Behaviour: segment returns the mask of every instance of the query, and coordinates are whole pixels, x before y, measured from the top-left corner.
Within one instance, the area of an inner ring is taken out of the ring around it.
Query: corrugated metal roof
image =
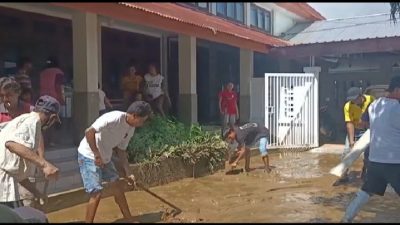
[[[217,32],[224,33],[234,36],[276,47],[291,45],[287,41],[277,38],[267,34],[250,29],[244,26],[238,25],[224,19],[201,12],[172,3],[149,3],[131,2],[127,3],[122,1],[120,4],[125,6],[142,10],[146,12],[155,14],[162,17],[204,28],[209,29],[215,34],[217,34]]]
[[[370,39],[392,37],[400,37],[400,24],[394,24],[390,19],[390,14],[376,14],[374,15],[340,19],[334,19],[322,21],[318,21],[311,23],[306,23],[298,24],[285,33],[282,37],[286,40],[289,40],[292,45],[299,45],[319,43],[337,42],[346,41],[366,39]]]

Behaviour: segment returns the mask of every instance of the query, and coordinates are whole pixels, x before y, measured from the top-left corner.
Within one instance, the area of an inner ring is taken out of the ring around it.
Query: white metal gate
[[[318,136],[319,117],[318,96],[318,79],[311,73],[265,73],[265,82],[265,124],[270,130],[270,148],[305,148],[318,147],[319,143]]]

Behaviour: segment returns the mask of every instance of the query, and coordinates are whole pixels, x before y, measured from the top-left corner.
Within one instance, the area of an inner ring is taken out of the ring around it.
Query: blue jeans
[[[267,156],[268,154],[267,147],[268,143],[268,139],[265,137],[264,137],[260,139],[259,144],[259,149],[261,156]]]
[[[94,160],[88,158],[78,153],[78,160],[80,171],[84,186],[86,193],[92,194],[100,192],[103,188],[102,181],[113,182],[118,180],[119,176],[117,171],[114,165],[111,160],[109,163],[105,164],[103,168],[96,166]]]

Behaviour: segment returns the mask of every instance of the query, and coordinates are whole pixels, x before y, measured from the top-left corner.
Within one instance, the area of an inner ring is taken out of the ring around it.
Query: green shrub
[[[134,136],[130,142],[128,149],[129,159],[131,163],[151,162],[157,163],[162,157],[181,157],[187,162],[193,165],[197,163],[201,159],[208,159],[210,169],[213,170],[216,165],[225,160],[225,154],[227,150],[227,146],[218,133],[204,131],[199,125],[193,125],[188,127],[174,119],[166,119],[159,117],[155,117],[144,126],[137,129]]]

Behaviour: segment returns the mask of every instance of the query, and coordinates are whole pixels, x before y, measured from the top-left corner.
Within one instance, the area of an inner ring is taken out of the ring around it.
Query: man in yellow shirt
[[[134,100],[135,96],[139,93],[142,93],[144,89],[144,81],[143,77],[137,74],[135,66],[132,64],[130,64],[128,72],[122,79],[121,82],[121,88],[123,92],[125,104],[125,107],[129,106],[135,99]]]
[[[361,118],[364,112],[366,112],[369,106],[375,99],[373,96],[362,94],[361,88],[353,87],[348,90],[347,95],[347,101],[344,107],[344,118],[345,120],[347,133],[346,138],[344,151],[341,157],[343,159],[350,151],[353,147],[355,142],[363,135],[366,129],[365,125],[361,122]],[[335,187],[341,183],[348,182],[349,180],[348,173],[348,169],[340,179],[335,182],[334,185]],[[366,150],[364,157],[368,159],[368,151]]]

